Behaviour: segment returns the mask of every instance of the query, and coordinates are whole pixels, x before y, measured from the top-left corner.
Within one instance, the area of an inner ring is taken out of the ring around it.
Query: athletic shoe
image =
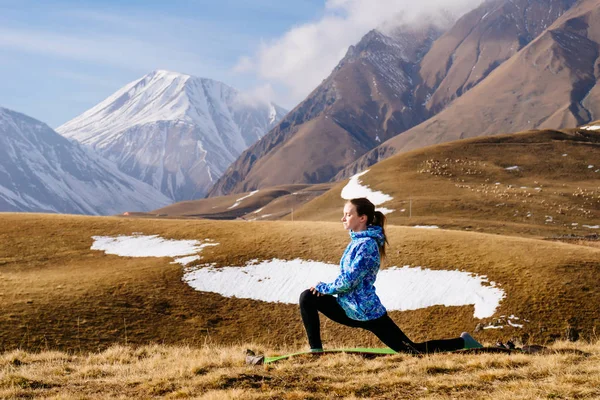
[[[465,332],[463,332],[460,336],[464,341],[464,348],[466,349],[470,349],[483,348],[483,345],[482,345],[472,337],[469,333]]]
[[[245,353],[246,357],[245,361],[246,365],[260,365],[264,364],[264,355],[256,355],[254,351],[247,349]]]
[[[266,358],[262,355],[257,356],[253,356],[247,355],[246,358],[245,363],[246,361],[246,365],[260,365],[264,364],[264,359]]]

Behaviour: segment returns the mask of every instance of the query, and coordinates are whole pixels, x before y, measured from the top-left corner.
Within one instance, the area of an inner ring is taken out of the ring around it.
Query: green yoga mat
[[[306,355],[317,356],[335,353],[342,353],[355,354],[367,356],[392,355],[398,353],[393,350],[389,348],[347,348],[345,349],[339,349],[325,350],[321,352],[314,353],[309,351],[300,352],[284,355],[269,357],[265,357],[264,363],[267,364],[290,358],[298,356],[302,356]]]
[[[326,350],[314,353],[309,351],[300,352],[284,355],[269,357],[264,357],[264,364],[268,364],[298,356],[315,356],[344,353],[361,355],[367,357],[372,357],[397,354],[398,353],[389,348],[347,348],[343,349],[338,349]],[[509,354],[517,352],[531,354],[537,353],[540,351],[532,351],[529,349],[515,349],[511,350],[499,347],[482,347],[484,348],[468,349],[462,349],[453,351],[448,353],[463,354],[499,353]],[[533,346],[525,346],[528,347],[535,347]]]

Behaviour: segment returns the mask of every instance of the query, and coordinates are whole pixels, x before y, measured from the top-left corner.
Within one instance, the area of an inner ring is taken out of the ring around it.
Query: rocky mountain
[[[234,89],[220,82],[162,70],[158,70],[130,83],[96,106],[58,128],[59,133],[90,147],[117,164],[122,171],[153,186],[175,201],[187,200],[202,197],[233,161],[249,146],[253,144],[271,129],[286,114],[285,110],[272,103],[268,104],[242,95]]]
[[[482,81],[496,68],[514,55],[550,26],[554,21],[574,4],[578,0],[520,0],[512,1],[504,0],[498,1],[487,1],[458,20],[455,25],[434,43],[431,49],[424,57],[420,67],[421,84],[416,91],[420,99],[424,101],[431,117],[442,110],[453,100],[461,96]]]
[[[600,0],[582,0],[565,12],[551,25],[533,40],[491,73],[487,78],[451,103],[443,110],[423,123],[391,139],[338,174],[337,179],[348,176],[398,152],[402,152],[430,145],[464,138],[510,132],[515,130],[573,127],[598,119],[600,115],[600,88],[597,84],[600,73],[599,55],[600,49]]]
[[[398,29],[386,35],[376,30],[371,31],[356,45],[350,47],[346,55],[327,78],[300,104],[293,110],[266,136],[243,153],[221,178],[210,191],[209,196],[217,196],[232,193],[238,193],[285,183],[315,183],[328,181],[341,169],[384,141],[424,120],[424,107],[415,100],[413,91],[417,78],[418,64],[435,39],[443,32],[433,24],[428,24],[424,27]]]
[[[575,4],[577,0],[488,0],[462,17],[442,34],[430,29],[425,40],[415,39],[411,30],[403,26],[389,36],[374,31],[365,36],[358,45],[350,49],[347,56],[326,80],[297,108],[281,123],[285,128],[276,127],[267,137],[270,144],[262,143],[250,149],[237,160],[210,192],[210,196],[251,190],[276,184],[289,183],[333,181],[348,177],[358,170],[392,154],[389,146],[382,146],[372,140],[385,137],[399,138],[407,131],[423,122],[425,124],[456,101],[487,80],[495,70],[517,55],[536,38],[543,34],[555,21]],[[527,129],[528,125],[508,123],[495,133]],[[461,114],[453,113],[459,125],[462,118],[476,114],[463,109]],[[427,131],[425,136],[442,137],[446,134],[443,127],[433,132]],[[400,47],[404,49],[407,44],[418,51],[397,52]],[[386,72],[376,75],[376,79],[367,78],[373,70]],[[495,98],[494,94],[486,93],[483,102]],[[286,160],[294,159],[294,169],[287,167]],[[341,88],[353,88],[340,97]],[[326,117],[332,118],[331,111],[335,111],[335,120],[327,121]],[[380,44],[393,42],[396,46]],[[306,154],[305,160],[297,154]],[[278,170],[275,175],[268,172]],[[473,105],[480,103],[474,99]]]
[[[120,213],[128,210],[147,211],[171,203],[170,199],[145,183],[138,181],[123,173],[111,162],[106,160],[77,144],[71,142],[58,134],[45,124],[28,116],[0,107],[0,211],[37,212],[47,212],[106,215]]]

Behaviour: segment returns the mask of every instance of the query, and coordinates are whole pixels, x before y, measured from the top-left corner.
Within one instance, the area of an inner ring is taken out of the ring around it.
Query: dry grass
[[[305,340],[297,306],[223,297],[217,294],[197,292],[181,281],[183,270],[169,258],[125,258],[90,250],[93,235],[114,235],[138,232],[176,239],[212,239],[220,244],[203,250],[201,263],[215,263],[220,266],[240,266],[253,259],[306,259],[337,263],[349,237],[338,223],[296,222],[262,222],[136,219],[28,214],[1,214],[0,222],[0,352],[15,349],[35,350],[101,351],[115,344],[233,345],[252,342],[274,349],[283,346],[301,347]],[[487,276],[500,285],[506,294],[494,316],[483,321],[473,318],[473,306],[449,307],[437,306],[414,311],[392,312],[392,316],[409,336],[417,341],[458,335],[462,331],[473,331],[478,323],[491,323],[500,316],[513,314],[530,321],[522,329],[507,327],[501,330],[486,330],[476,335],[490,343],[513,338],[526,342],[544,343],[566,337],[568,327],[576,328],[584,339],[593,339],[598,330],[597,307],[600,302],[599,249],[563,243],[460,231],[428,230],[388,226],[390,244],[387,265],[409,265],[440,269],[459,269]],[[370,334],[325,322],[324,337],[327,344],[333,339],[347,346],[379,346],[378,340]]]
[[[564,242],[569,243],[574,245],[585,246],[596,248],[600,248],[600,240],[590,240],[580,239],[576,239],[574,240],[561,240]]]
[[[53,352],[32,353],[17,350],[0,354],[0,398],[42,398],[55,399],[108,398],[172,398],[237,399],[406,398],[448,399],[455,398],[534,399],[565,399],[569,398],[590,399],[600,397],[600,344],[577,343],[576,348],[589,354],[523,355],[481,354],[477,355],[443,354],[421,357],[398,355],[366,360],[357,356],[340,354],[317,358],[296,358],[265,367],[244,365],[243,346],[223,347],[203,346],[199,348],[180,346],[114,346],[102,352],[89,354]],[[554,343],[554,349],[570,349],[576,346],[571,343]],[[264,346],[253,347],[258,350],[266,350]]]
[[[572,327],[593,344],[557,342],[554,348],[576,347],[592,354],[514,355],[433,355],[422,358],[400,355],[369,360],[349,355],[334,355],[319,359],[300,358],[266,367],[245,367],[243,351],[251,342],[254,349],[269,355],[294,351],[307,345],[297,306],[223,297],[217,294],[197,292],[182,281],[183,269],[169,258],[124,258],[90,250],[93,236],[141,233],[175,239],[212,239],[220,245],[204,249],[201,262],[223,266],[240,266],[253,259],[305,259],[337,263],[349,237],[337,221],[342,203],[338,195],[343,184],[305,205],[295,216],[306,221],[221,221],[27,214],[0,214],[0,353],[0,398],[145,398],[152,397],[239,398],[487,398],[510,399],[551,398],[600,398],[598,305],[600,301],[600,248],[590,241],[559,242],[539,239],[565,234],[582,234],[582,224],[599,225],[598,178],[587,168],[588,158],[600,159],[597,144],[572,141],[562,133],[541,132],[443,145],[394,157],[379,164],[365,177],[366,183],[395,197],[387,207],[401,210],[407,197],[415,199],[412,219],[397,213],[390,214],[388,266],[412,265],[436,269],[455,269],[486,275],[507,293],[493,317],[481,321],[473,317],[473,306],[451,307],[438,306],[390,315],[414,341],[454,336],[512,313],[528,321],[523,328],[489,329],[475,335],[486,344],[513,339],[521,342],[547,344],[563,339]],[[323,321],[323,338],[326,346],[382,346],[371,334]],[[286,195],[270,202],[274,209],[286,210],[296,199]],[[454,230],[419,230],[402,225],[434,224]],[[223,199],[202,203],[202,207],[231,207]],[[515,187],[539,185],[541,191],[521,193]],[[514,164],[523,167],[519,172],[504,169]],[[565,152],[571,157],[556,161]]]

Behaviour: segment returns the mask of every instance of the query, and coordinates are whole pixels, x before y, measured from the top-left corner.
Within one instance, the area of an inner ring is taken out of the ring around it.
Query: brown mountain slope
[[[464,16],[449,30],[431,45],[432,41],[440,35],[439,28],[410,29],[403,27],[386,36],[374,30],[366,35],[358,45],[351,47],[347,55],[325,81],[273,131],[238,159],[209,193],[210,197],[291,183],[312,183],[328,181],[344,168],[385,140],[411,128],[443,109],[447,104],[484,80],[490,73],[538,35],[560,15],[573,4],[575,0],[495,0],[484,2],[480,7]],[[348,173],[343,173],[332,180],[344,178]]]
[[[380,206],[395,211],[387,215],[391,224],[406,225],[435,225],[448,229],[472,230],[507,235],[546,237],[568,234],[583,236],[600,232],[600,132],[577,130],[560,132],[547,130],[469,139],[442,144],[395,155],[373,166],[361,179],[364,185],[394,198]],[[294,214],[297,219],[338,221],[340,216],[340,208],[343,203],[340,194],[347,181],[343,181],[322,196],[308,203]]]
[[[338,174],[336,178],[348,176],[390,155],[429,145],[470,137],[495,134],[531,128],[559,128],[579,125],[597,118],[600,113],[600,89],[596,83],[600,72],[598,61],[600,34],[600,0],[584,0],[564,14],[546,31],[518,53],[499,67],[482,82],[452,103],[443,111],[421,124],[393,138],[368,154]]]
[[[434,43],[431,49],[425,56],[420,66],[420,73],[423,83],[416,91],[427,104],[427,110],[433,115],[444,109],[449,102],[466,92],[488,76],[490,72],[511,57],[545,30],[561,15],[574,4],[577,0],[527,0],[507,1],[485,1],[481,6],[460,18],[454,26]]]
[[[156,216],[172,218],[234,219],[239,218],[249,220],[266,220],[279,218],[293,213],[294,209],[328,191],[335,184],[329,183],[312,185],[302,184],[283,185],[257,191],[176,203],[160,209],[152,211],[152,215],[148,214],[143,216]]]
[[[293,183],[316,183],[329,181],[338,171],[384,141],[424,120],[423,107],[416,104],[412,94],[416,78],[416,66],[435,38],[441,34],[440,29],[430,26],[426,28],[412,29],[407,28],[387,36],[372,30],[356,46],[352,46],[345,57],[326,80],[281,121],[279,125],[243,154],[226,172],[209,193],[209,197],[245,192],[261,188]]]

